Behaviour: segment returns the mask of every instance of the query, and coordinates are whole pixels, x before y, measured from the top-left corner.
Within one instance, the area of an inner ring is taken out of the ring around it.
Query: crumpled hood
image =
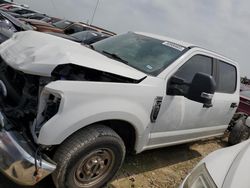
[[[137,80],[141,79],[146,76],[146,74],[118,61],[116,61],[90,49],[78,43],[51,35],[34,31],[26,31],[17,33],[10,39],[0,45],[0,55],[11,67],[26,73],[35,75],[46,76],[50,76],[55,67],[61,64],[73,64],[110,73]]]

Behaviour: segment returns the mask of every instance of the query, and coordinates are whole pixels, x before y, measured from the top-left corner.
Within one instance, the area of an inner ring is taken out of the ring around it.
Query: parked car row
[[[10,3],[4,3],[0,5],[0,12],[2,15],[1,17],[0,28],[5,30],[0,31],[0,43],[8,39],[13,33],[21,31],[29,30],[33,30],[50,34],[77,42],[83,43],[90,44],[94,42],[102,40],[111,36],[115,35],[115,33],[96,26],[91,25],[80,22],[75,22],[58,18],[48,16],[48,15],[31,10],[26,6],[22,5],[18,5]],[[84,31],[89,31],[82,34],[78,34],[74,36],[65,36],[70,35],[80,32]],[[21,25],[26,29],[15,29],[16,25]]]
[[[83,31],[68,35],[65,34],[55,33],[52,32],[48,34],[50,34],[70,40],[80,43],[87,44],[85,45],[89,45],[91,44],[107,38],[109,37],[109,35],[101,33],[96,31],[90,30],[85,30],[87,31]]]
[[[31,30],[35,29],[32,26],[17,19],[7,13],[0,10],[0,44],[8,39],[16,32]]]

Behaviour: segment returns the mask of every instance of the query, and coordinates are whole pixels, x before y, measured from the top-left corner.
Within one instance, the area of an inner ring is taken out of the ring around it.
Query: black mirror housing
[[[170,84],[172,84],[181,85],[185,83],[184,79],[180,78],[176,76],[174,76],[170,78]]]
[[[185,83],[185,80],[176,76],[172,76],[174,77],[171,77],[167,85],[167,95],[180,95],[184,96],[185,95],[184,91],[182,87],[185,85],[187,85],[187,83]]]
[[[212,98],[216,88],[216,83],[213,77],[210,75],[203,73],[197,73],[194,77],[190,85],[189,90],[186,97],[191,100],[204,104],[204,107],[211,107],[212,105]]]

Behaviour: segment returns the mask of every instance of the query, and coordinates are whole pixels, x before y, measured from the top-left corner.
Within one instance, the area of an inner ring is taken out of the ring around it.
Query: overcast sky
[[[250,65],[248,56],[250,53],[250,0],[158,0],[100,0],[100,2],[93,23],[94,24],[119,33],[130,31],[141,31],[159,34],[185,41],[190,42],[220,53],[239,62],[241,69],[241,75],[250,77]],[[97,0],[14,0],[15,2],[27,4],[31,8],[50,15],[73,20],[86,22],[91,19]]]

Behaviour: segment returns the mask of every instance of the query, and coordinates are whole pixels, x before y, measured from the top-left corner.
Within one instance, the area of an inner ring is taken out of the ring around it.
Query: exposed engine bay
[[[2,92],[0,96],[0,107],[6,115],[13,123],[14,125],[18,125],[16,128],[21,125],[27,125],[27,123],[31,121],[35,118],[37,110],[38,97],[39,87],[40,83],[39,76],[28,75],[21,72],[13,69],[4,62],[3,59],[0,59],[0,79],[3,84],[1,87]]]
[[[21,131],[27,128],[33,124],[38,114],[39,97],[44,87],[49,83],[56,80],[85,81],[108,82],[133,83],[137,83],[141,81],[131,79],[109,73],[87,68],[80,66],[72,64],[60,65],[56,67],[52,73],[51,77],[46,77],[28,74],[22,72],[14,69],[5,63],[5,62],[1,57],[0,62],[0,106],[1,110],[5,113],[7,117],[12,123],[14,127],[7,127],[7,129],[13,129]],[[42,115],[43,116],[42,121],[35,122],[41,124],[36,126],[39,127],[47,121],[57,113],[59,108],[60,102],[60,98],[57,97],[51,94],[52,95],[48,95],[46,103],[43,108]]]

